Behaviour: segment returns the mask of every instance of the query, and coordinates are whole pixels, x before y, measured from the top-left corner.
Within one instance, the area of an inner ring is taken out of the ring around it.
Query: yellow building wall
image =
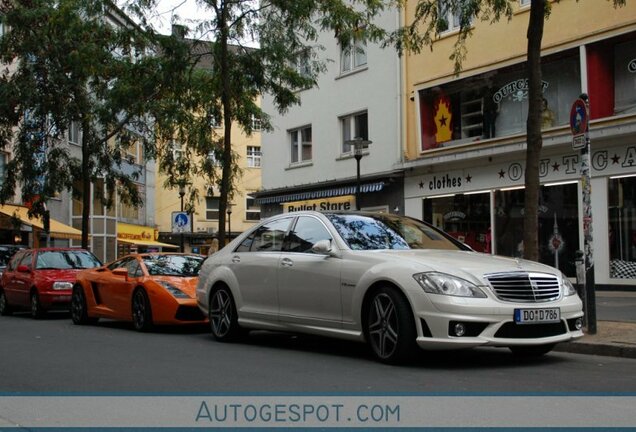
[[[251,168],[247,166],[247,146],[261,146],[261,132],[255,132],[249,137],[245,135],[237,125],[232,126],[232,145],[234,150],[239,156],[239,166],[242,171],[242,176],[236,180],[236,190],[232,199],[231,229],[233,233],[244,231],[257,222],[245,220],[246,206],[246,195],[261,189],[261,168]],[[167,189],[163,187],[166,177],[163,173],[157,172],[156,191],[156,212],[155,219],[159,232],[171,232],[171,218],[172,212],[180,210],[180,197],[177,189]],[[199,200],[195,208],[193,233],[207,233],[209,228],[218,232],[218,220],[206,220],[206,204],[205,199],[207,182],[205,178],[197,178],[194,185],[199,191]],[[215,197],[219,195],[219,190],[215,187]],[[190,249],[186,241],[186,250]],[[226,230],[228,229],[226,214]]]
[[[527,30],[529,18],[529,6],[521,8],[517,4],[514,8],[514,14],[510,22],[504,16],[500,22],[492,24],[487,21],[474,20],[473,33],[466,42],[467,56],[463,63],[462,71],[457,77],[454,72],[454,63],[449,58],[457,38],[457,31],[445,34],[434,42],[432,51],[426,47],[418,54],[406,54],[404,68],[405,101],[406,143],[405,155],[407,159],[417,158],[420,153],[418,145],[419,121],[416,117],[416,104],[417,98],[411,99],[419,89],[426,88],[525,61],[527,49]],[[562,0],[558,2],[552,2],[551,14],[545,23],[542,47],[544,55],[589,43],[612,36],[636,30],[636,2],[628,1],[625,7],[614,8],[612,0]],[[417,1],[407,0],[404,17],[407,23],[411,23]]]

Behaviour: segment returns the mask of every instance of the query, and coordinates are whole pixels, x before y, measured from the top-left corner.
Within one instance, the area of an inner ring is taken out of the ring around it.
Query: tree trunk
[[[523,257],[535,261],[539,260],[538,245],[538,210],[540,186],[539,179],[539,164],[542,145],[541,124],[541,109],[543,96],[541,62],[541,44],[543,35],[546,0],[532,0],[527,36],[528,40],[528,49],[529,99],[529,107],[527,123],[527,140],[525,182],[524,229],[523,242],[524,246]]]
[[[82,159],[81,163],[82,177],[82,217],[81,228],[82,232],[81,247],[85,249],[89,249],[89,225],[91,198],[91,187],[90,164],[90,146],[89,146],[91,138],[90,129],[90,123],[88,119],[82,118],[81,126],[82,132]]]
[[[219,209],[219,229],[218,234],[219,242],[219,246],[222,247],[226,244],[226,229],[225,231],[226,220],[225,216],[228,208],[228,198],[230,191],[232,167],[232,154],[231,131],[232,120],[231,91],[231,87],[229,70],[228,45],[229,32],[228,23],[229,18],[228,13],[228,5],[222,2],[219,18],[220,40],[218,41],[220,45],[220,57],[219,61],[220,65],[220,73],[222,78],[221,101],[223,112],[224,131],[223,144],[223,151],[222,172],[220,196]]]

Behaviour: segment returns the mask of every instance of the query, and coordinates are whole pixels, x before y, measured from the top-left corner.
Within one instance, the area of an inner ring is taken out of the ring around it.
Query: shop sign
[[[465,219],[467,215],[463,212],[459,211],[453,211],[446,213],[443,217],[444,221],[460,221]]]
[[[348,195],[346,196],[300,201],[284,203],[282,204],[284,213],[299,211],[349,211],[355,209],[355,195]]]
[[[158,231],[151,227],[128,224],[122,223],[117,223],[117,238],[125,240],[135,240],[152,241],[157,239],[158,235]]]
[[[519,79],[508,83],[501,87],[493,96],[493,101],[498,104],[499,103],[506,98],[510,98],[514,102],[520,102],[528,98],[529,87],[527,78],[525,79]],[[545,92],[549,85],[547,81],[542,81],[542,92]]]

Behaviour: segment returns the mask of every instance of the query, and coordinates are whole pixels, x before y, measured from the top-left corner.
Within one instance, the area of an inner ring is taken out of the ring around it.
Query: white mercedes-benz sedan
[[[557,269],[534,262],[478,253],[437,229],[416,219],[380,213],[348,212],[297,212],[278,215],[263,221],[207,259],[201,269],[197,292],[198,305],[209,318],[213,335],[219,341],[234,340],[251,328],[310,333],[367,342],[378,359],[388,363],[399,362],[412,355],[417,346],[426,349],[445,349],[484,346],[507,347],[517,355],[538,356],[548,352],[558,343],[582,337],[582,303],[570,281]]]

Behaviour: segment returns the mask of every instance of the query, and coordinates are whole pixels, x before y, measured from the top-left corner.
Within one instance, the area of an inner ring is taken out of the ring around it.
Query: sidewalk
[[[636,358],[636,292],[624,292],[596,291],[597,315],[597,333],[593,335],[587,334],[582,338],[574,342],[556,345],[555,351],[570,352],[576,353],[631,358]]]

